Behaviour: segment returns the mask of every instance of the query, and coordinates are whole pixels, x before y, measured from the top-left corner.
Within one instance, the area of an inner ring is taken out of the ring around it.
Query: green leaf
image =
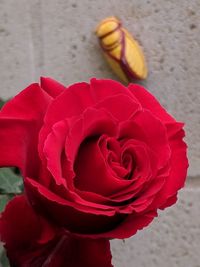
[[[10,265],[7,257],[6,254],[5,250],[1,244],[0,247],[0,266],[5,267],[10,267]]]
[[[4,100],[0,98],[0,110],[3,106],[7,101],[8,100]]]
[[[11,198],[7,195],[0,195],[0,211],[1,213],[4,209],[7,203],[8,203]]]
[[[8,259],[6,255],[6,252],[1,242],[0,243],[0,267],[10,267],[10,265]],[[11,200],[14,195],[0,195],[0,211],[1,213],[4,209],[7,203]]]
[[[22,179],[19,175],[15,174],[13,170],[9,168],[1,168],[0,171],[0,193],[3,194],[20,194],[22,191],[23,183]]]

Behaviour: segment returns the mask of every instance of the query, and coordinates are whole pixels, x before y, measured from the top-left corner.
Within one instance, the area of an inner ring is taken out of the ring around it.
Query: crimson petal
[[[75,169],[76,176],[74,182],[76,187],[80,190],[85,191],[89,191],[105,196],[110,196],[113,192],[113,194],[118,192],[126,188],[131,184],[131,180],[119,179],[110,172],[107,168],[105,160],[103,157],[98,144],[98,140],[91,140],[87,143],[83,144],[79,151],[76,161],[74,169]],[[93,164],[90,163],[93,162]]]
[[[110,230],[123,220],[125,216],[120,214],[116,213],[114,209],[108,206],[97,204],[96,207],[87,205],[91,203],[86,202],[82,204],[71,202],[60,197],[51,192],[47,189],[40,185],[36,182],[30,179],[25,179],[25,186],[28,197],[33,206],[45,216],[52,219],[58,225],[67,229],[75,233],[98,233],[103,231]]]
[[[97,103],[98,104],[94,107],[100,108],[104,108],[112,114],[118,121],[122,121],[127,120],[130,116],[134,116],[134,114],[141,110],[141,107],[139,103],[134,101],[131,97],[128,96],[123,94],[118,94],[120,95],[112,96],[108,97]]]
[[[19,196],[11,200],[6,207],[5,211],[1,214],[0,223],[0,233],[1,241],[3,241],[7,250],[7,253],[12,266],[23,267],[32,265],[25,265],[25,261],[29,261],[37,254],[38,256],[38,250],[46,244],[50,242],[55,236],[56,230],[46,221],[36,213],[33,210],[29,204],[24,196]]]
[[[66,182],[62,177],[62,172],[61,159],[64,148],[66,136],[68,132],[68,125],[66,120],[64,120],[56,123],[52,128],[52,132],[48,135],[44,144],[44,154],[47,160],[47,167],[50,172],[54,177],[57,184],[66,184]]]
[[[157,212],[154,210],[139,214],[133,213],[127,216],[126,217],[118,226],[109,231],[103,233],[90,235],[84,235],[85,237],[96,238],[107,238],[111,239],[116,238],[121,239],[128,238],[134,235],[138,230],[142,230],[144,227],[148,226],[157,215]]]
[[[41,217],[30,207],[24,196],[20,196],[14,198],[7,206],[0,219],[0,229],[1,239],[5,244],[11,267],[66,267],[64,266],[73,267],[103,267],[101,266],[112,267],[111,260],[110,245],[108,240],[104,239],[96,239],[80,238],[72,236],[70,233],[61,231],[57,232]]]
[[[137,99],[135,98],[134,97],[129,90],[120,83],[116,81],[112,80],[102,80],[104,79],[99,80],[95,78],[93,78],[90,80],[91,90],[91,95],[92,95],[95,102],[96,103],[97,103],[105,99],[109,96],[112,96],[121,94],[126,95],[130,97],[135,99],[137,103]]]
[[[50,255],[43,264],[42,267],[82,267],[112,267],[111,261],[112,255],[111,257],[110,246],[109,241],[105,239],[92,240],[92,239],[75,238],[72,236],[66,234],[66,235],[62,237],[55,248]],[[39,267],[38,265],[33,267]]]
[[[77,83],[68,87],[63,93],[56,98],[50,106],[45,117],[45,122],[50,126],[59,121],[68,118],[79,115],[88,107],[92,106],[93,105],[93,101],[92,97],[90,93],[90,85],[84,82],[80,83]]]
[[[154,96],[150,93],[143,87],[139,85],[135,84],[130,84],[128,87],[128,88],[133,95],[138,99],[139,103],[141,103],[142,107],[149,110],[157,117],[162,121],[165,122],[175,122],[174,118],[168,113],[166,111],[160,104]]]
[[[38,133],[43,123],[43,119],[47,108],[52,99],[49,95],[40,88],[38,84],[32,84],[5,105],[2,109],[0,113],[0,143],[1,151],[0,162],[0,166],[16,166],[20,168],[24,176],[29,175],[33,177],[37,177],[38,173],[37,174],[39,162],[37,149],[38,139]]]
[[[170,148],[168,144],[168,140],[167,131],[165,125],[156,117],[149,111],[144,109],[142,112],[138,112],[134,117],[134,118],[121,124],[119,136],[122,138],[131,138],[139,140],[146,143],[155,153],[157,155],[159,155],[159,167],[162,168],[165,166],[168,161],[170,157]]]
[[[177,191],[181,189],[184,186],[187,174],[188,163],[187,154],[187,146],[183,140],[182,140],[185,135],[183,128],[182,130],[183,124],[181,123],[169,123],[165,126],[167,126],[167,130],[169,138],[169,143],[172,151],[170,160],[171,170],[167,179],[166,180],[165,185],[162,190],[158,196],[152,204],[150,208],[160,207],[163,209],[174,204],[176,202],[177,198]]]
[[[56,97],[63,92],[66,88],[65,86],[59,83],[51,78],[49,78],[41,77],[41,85],[42,89],[46,91],[48,94],[54,98]]]

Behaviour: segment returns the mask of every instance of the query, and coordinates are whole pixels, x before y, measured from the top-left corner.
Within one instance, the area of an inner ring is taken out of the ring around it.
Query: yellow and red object
[[[147,76],[147,69],[145,59],[141,48],[138,43],[124,27],[122,27],[121,21],[115,17],[109,17],[100,22],[100,23],[97,27],[96,31],[96,35],[98,36],[100,43],[102,49],[106,59],[115,73],[119,76],[119,78],[125,82],[133,81],[135,79],[145,79]]]

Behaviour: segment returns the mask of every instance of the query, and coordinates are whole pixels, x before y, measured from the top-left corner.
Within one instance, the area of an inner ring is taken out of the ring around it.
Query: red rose
[[[67,266],[80,267],[112,267],[108,240],[114,238],[127,238],[149,224],[157,214],[157,209],[162,209],[175,203],[178,190],[184,186],[188,164],[186,154],[186,145],[182,140],[184,136],[183,124],[175,121],[163,108],[153,96],[140,86],[131,84],[126,88],[113,80],[100,80],[92,79],[90,83],[78,83],[66,88],[50,78],[41,78],[41,85],[35,84],[31,85],[3,107],[0,116],[0,145],[1,149],[0,166],[19,166],[24,179],[25,192],[23,196],[17,197],[9,203],[0,220],[0,227],[1,239],[5,244],[11,264],[16,267],[41,267],[63,267]]]

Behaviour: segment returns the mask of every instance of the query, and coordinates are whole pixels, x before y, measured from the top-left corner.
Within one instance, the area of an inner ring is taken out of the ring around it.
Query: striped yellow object
[[[115,17],[108,17],[101,22],[98,26],[96,30],[96,35],[99,37],[100,45],[107,60],[111,67],[114,71],[124,82],[128,82],[134,79],[145,79],[147,76],[147,69],[143,53],[138,43],[130,34],[126,29],[122,27],[121,22]]]

